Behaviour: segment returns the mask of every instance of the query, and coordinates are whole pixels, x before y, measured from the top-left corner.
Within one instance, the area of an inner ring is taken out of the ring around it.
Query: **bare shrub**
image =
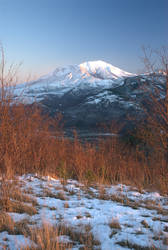
[[[167,113],[160,111],[159,115],[166,126],[162,126],[163,123],[156,119],[150,118],[148,129],[145,126],[137,131],[139,138],[145,138],[147,143],[155,147],[155,151],[150,150],[146,151],[145,145],[129,147],[116,136],[106,139],[99,139],[95,144],[86,142],[84,143],[79,140],[76,133],[73,141],[63,136],[63,132],[60,126],[60,116],[56,119],[50,117],[43,113],[37,104],[30,105],[26,105],[13,98],[13,88],[16,74],[13,70],[9,69],[9,74],[6,75],[4,53],[1,49],[0,82],[0,142],[0,174],[5,179],[11,179],[13,175],[20,175],[26,173],[36,173],[44,175],[49,175],[61,177],[65,183],[67,178],[75,178],[87,184],[95,182],[104,183],[117,183],[119,182],[127,184],[136,185],[141,188],[147,186],[154,186],[164,192],[168,192],[167,180],[168,176],[167,159],[167,119]],[[158,108],[163,104],[158,103],[155,107],[166,112],[165,105],[162,109]],[[161,57],[165,65],[164,57]]]

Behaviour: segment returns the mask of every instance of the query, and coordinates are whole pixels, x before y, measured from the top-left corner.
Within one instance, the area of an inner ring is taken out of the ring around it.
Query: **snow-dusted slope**
[[[132,74],[124,71],[107,63],[103,61],[89,61],[91,62],[86,62],[79,65],[81,72],[92,75],[92,76],[104,79],[116,79],[118,78],[132,76]]]
[[[151,193],[144,190],[138,190],[137,188],[120,184],[116,185],[99,185],[85,186],[74,179],[65,181],[53,178],[49,176],[45,177],[30,174],[19,177],[15,183],[17,190],[21,189],[22,194],[26,197],[29,202],[21,203],[26,211],[37,211],[39,212],[31,216],[25,213],[21,214],[11,211],[6,214],[7,220],[15,223],[16,229],[12,230],[10,225],[1,226],[0,237],[0,249],[9,249],[13,250],[20,249],[25,249],[27,245],[31,249],[41,249],[43,242],[43,234],[38,233],[38,240],[34,236],[31,241],[28,232],[33,232],[33,229],[40,228],[45,222],[49,227],[44,228],[44,233],[47,232],[47,236],[51,238],[52,245],[56,241],[62,243],[71,243],[72,249],[89,249],[116,250],[136,249],[147,250],[157,249],[168,250],[168,196],[162,196],[156,192]],[[50,234],[50,226],[60,226],[65,227],[69,230],[55,230],[55,234]],[[17,196],[12,198],[12,201],[19,203]],[[31,201],[34,201],[35,207],[32,207]],[[18,236],[13,233],[18,232],[20,228]],[[80,235],[75,238],[72,235]],[[1,218],[1,224],[3,225],[3,221]],[[72,234],[67,233],[71,230]],[[82,237],[85,241],[81,242]],[[57,236],[58,231],[60,235]]]
[[[132,74],[124,71],[105,62],[101,61],[93,61],[89,62],[85,62],[79,65],[70,66],[64,67],[60,67],[51,73],[44,76],[35,81],[30,82],[26,84],[21,84],[17,86],[16,91],[16,95],[22,94],[27,97],[38,98],[35,100],[41,99],[42,95],[47,94],[57,94],[61,95],[73,88],[79,88],[81,89],[91,87],[89,88],[99,87],[104,88],[102,87],[116,86],[120,85],[123,81],[122,81],[124,77],[132,76]]]
[[[93,84],[99,80],[105,80],[110,79],[112,80],[128,76],[132,76],[132,74],[124,71],[107,63],[103,61],[91,61],[89,62],[85,62],[79,65],[69,66],[61,68],[58,68],[53,72],[40,78],[38,81],[42,81],[53,82],[55,81],[57,84],[57,86],[62,86],[62,85],[66,86],[70,84],[75,84],[80,82],[80,83],[87,80],[89,83],[93,83]]]

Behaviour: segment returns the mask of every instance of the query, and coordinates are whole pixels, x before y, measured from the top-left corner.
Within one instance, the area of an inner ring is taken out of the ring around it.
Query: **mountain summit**
[[[17,96],[20,93],[31,101],[31,98],[35,98],[36,101],[40,100],[42,95],[47,94],[57,94],[62,95],[73,88],[83,89],[90,88],[105,88],[111,86],[118,86],[123,83],[123,78],[133,76],[133,74],[124,71],[116,67],[115,67],[108,63],[98,60],[100,61],[90,61],[77,65],[72,65],[65,67],[58,67],[52,72],[46,75],[41,77],[35,81],[23,84],[17,85],[16,92],[15,92]]]
[[[93,61],[85,62],[79,65],[81,72],[86,73],[88,73],[93,76],[96,76],[103,79],[116,79],[122,77],[132,76],[134,74],[129,73],[111,65],[111,64],[105,62],[100,60],[96,61]]]
[[[112,79],[112,80],[124,77],[132,76],[133,74],[124,71],[118,68],[113,66],[110,64],[100,60],[96,61],[90,61],[77,65],[72,65],[65,67],[59,67],[53,72],[40,78],[39,80],[47,80],[51,81],[56,80],[64,81],[69,80],[73,81],[84,79],[93,81],[93,78],[102,80],[103,79]]]

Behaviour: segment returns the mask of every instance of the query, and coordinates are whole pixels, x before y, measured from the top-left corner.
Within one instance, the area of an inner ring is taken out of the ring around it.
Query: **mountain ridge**
[[[68,91],[73,88],[89,88],[89,87],[93,88],[98,87],[102,88],[112,86],[119,86],[122,82],[123,78],[133,76],[133,74],[122,70],[110,64],[100,60],[96,61],[90,61],[82,63],[78,65],[72,65],[64,67],[58,67],[52,72],[37,79],[37,80],[22,84],[17,85],[15,91],[16,97],[20,93],[27,97],[30,97],[30,103],[32,98],[36,97],[36,101],[40,99],[41,93],[46,94],[57,92],[57,94],[62,95]]]
[[[101,61],[93,62],[88,62],[81,65],[71,66],[62,68],[58,68],[53,72],[41,78],[36,81],[21,85],[16,87],[15,97],[22,93],[23,101],[27,104],[35,103],[41,106],[43,110],[52,116],[57,116],[57,114],[62,114],[64,126],[65,129],[77,129],[79,132],[83,130],[89,130],[96,131],[97,126],[101,124],[110,124],[114,121],[126,125],[132,122],[127,116],[133,117],[137,124],[139,123],[140,119],[144,117],[144,106],[148,106],[152,95],[158,94],[157,98],[162,99],[165,97],[166,89],[164,73],[135,75],[121,70],[113,66]],[[84,70],[82,74],[80,67]],[[118,74],[116,78],[116,73]]]

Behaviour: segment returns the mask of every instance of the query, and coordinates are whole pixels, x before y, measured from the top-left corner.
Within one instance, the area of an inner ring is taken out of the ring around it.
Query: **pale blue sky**
[[[78,64],[88,60],[103,60],[123,69],[135,73],[142,69],[142,64],[139,59],[142,54],[141,45],[150,46],[154,48],[158,48],[164,45],[168,45],[168,32],[167,28],[168,18],[168,0],[71,0],[0,0],[0,39],[5,49],[8,61],[23,62],[22,69],[24,75],[30,73],[34,76],[42,75],[53,70],[58,66],[63,66],[71,64]]]

